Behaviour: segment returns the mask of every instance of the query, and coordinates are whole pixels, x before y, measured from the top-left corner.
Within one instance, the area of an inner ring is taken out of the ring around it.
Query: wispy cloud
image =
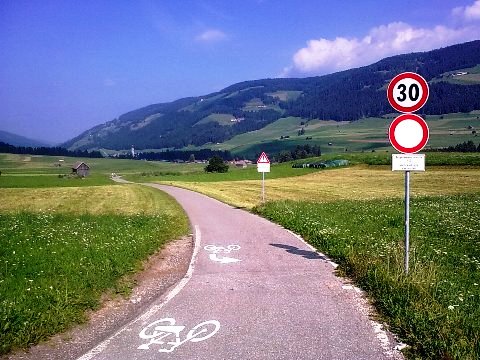
[[[376,27],[370,30],[367,35],[362,38],[352,38],[338,37],[333,40],[322,38],[307,41],[307,46],[300,49],[293,55],[293,64],[285,68],[281,76],[288,76],[298,74],[323,74],[369,64],[388,56],[418,51],[426,51],[460,42],[474,40],[479,38],[480,30],[479,24],[469,23],[456,28],[439,25],[432,28],[418,28],[403,22],[394,22],[389,24]],[[462,16],[466,19],[474,20],[477,12],[480,20],[480,0],[477,0],[473,5],[452,10],[457,16]]]
[[[195,39],[198,42],[209,43],[213,43],[222,41],[226,39],[227,39],[227,35],[223,31],[216,29],[210,29],[205,31],[204,31],[196,36]]]
[[[470,21],[480,20],[480,0],[476,0],[473,4],[469,6],[465,6],[457,7],[452,10],[452,14],[461,18],[465,20]]]

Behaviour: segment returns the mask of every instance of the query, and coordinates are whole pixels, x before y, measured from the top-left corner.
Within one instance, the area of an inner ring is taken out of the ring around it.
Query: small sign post
[[[262,173],[262,202],[265,202],[265,172],[270,172],[270,161],[268,157],[264,151],[260,156],[257,161],[257,171]]]
[[[392,154],[392,171],[405,171],[405,250],[404,265],[405,273],[408,274],[409,268],[409,233],[410,203],[410,171],[425,171],[425,154],[414,154],[423,149],[428,141],[429,135],[428,125],[421,117],[412,113],[423,107],[428,99],[429,93],[429,89],[428,84],[424,78],[415,73],[405,72],[394,77],[389,84],[387,90],[387,98],[392,107],[403,114],[394,119],[389,128],[388,134],[390,142],[394,148],[402,154]]]

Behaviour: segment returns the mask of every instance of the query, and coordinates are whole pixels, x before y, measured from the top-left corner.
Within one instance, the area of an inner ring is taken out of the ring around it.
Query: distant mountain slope
[[[386,98],[386,85],[397,74],[406,71],[417,72],[426,78],[430,85],[430,99],[422,111],[427,114],[440,114],[458,112],[466,112],[480,108],[480,66],[480,40],[431,51],[389,57],[371,65],[319,77],[266,79],[242,82],[228,87],[219,92],[200,97],[185,98],[169,103],[151,105],[125,114],[114,120],[97,126],[62,145],[72,149],[92,149],[96,148],[127,149],[133,144],[137,149],[168,148],[181,148],[191,145],[198,146],[210,143],[221,143],[239,134],[259,129],[283,117],[295,116],[308,120],[313,119],[348,120],[352,121],[371,116],[381,116],[393,112]],[[467,76],[469,81],[462,81],[461,76]]]
[[[51,144],[37,140],[32,139],[18,135],[8,132],[0,130],[0,142],[8,143],[8,144],[16,146],[35,147],[42,147],[51,146]]]

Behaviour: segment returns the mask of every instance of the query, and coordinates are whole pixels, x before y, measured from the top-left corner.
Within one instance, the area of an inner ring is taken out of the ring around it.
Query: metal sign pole
[[[264,186],[265,182],[265,172],[262,172],[262,201],[264,204],[265,200],[265,184]]]
[[[409,229],[410,207],[410,171],[405,171],[405,254],[404,263],[405,273],[408,274],[409,268]]]

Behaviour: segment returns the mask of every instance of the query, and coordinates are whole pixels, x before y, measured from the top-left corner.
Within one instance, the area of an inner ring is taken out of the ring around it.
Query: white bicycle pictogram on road
[[[241,247],[238,245],[228,245],[227,247],[212,245],[207,245],[203,248],[207,251],[215,254],[222,253],[229,253],[232,251],[236,251],[240,249]]]
[[[162,347],[157,351],[168,353],[173,352],[176,348],[189,341],[194,342],[200,342],[206,340],[216,334],[220,327],[220,323],[216,320],[211,320],[200,323],[191,329],[183,340],[181,339],[180,335],[184,330],[186,326],[175,325],[175,319],[171,318],[166,318],[155,321],[147,326],[139,333],[139,337],[150,341],[148,343],[140,345],[137,349],[148,350],[151,345],[159,345]]]

